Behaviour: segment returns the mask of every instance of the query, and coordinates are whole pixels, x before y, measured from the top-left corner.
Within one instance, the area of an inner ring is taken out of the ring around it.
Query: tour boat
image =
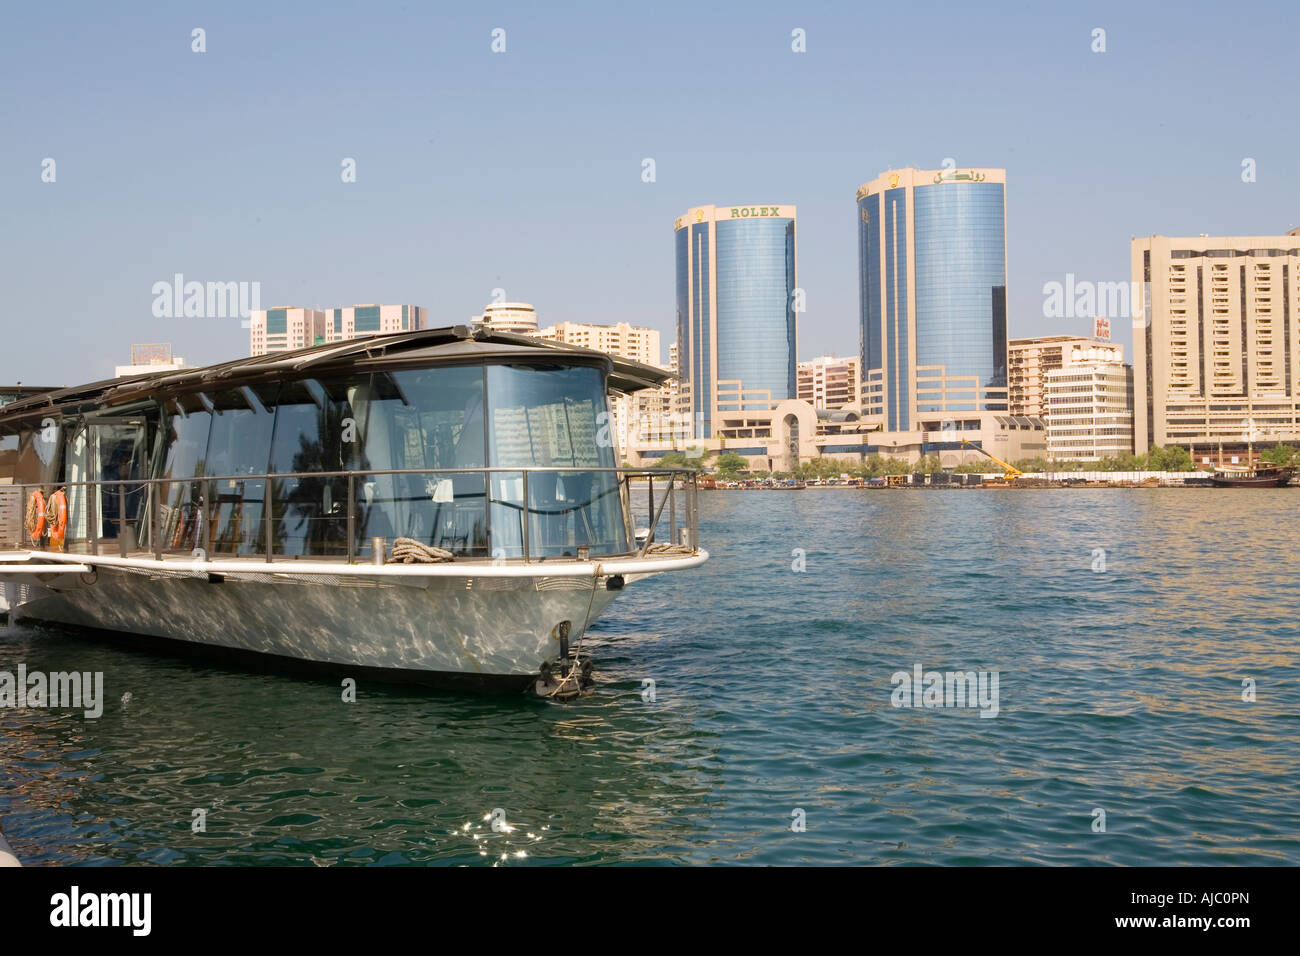
[[[322,666],[343,677],[360,674],[481,687],[528,688],[559,697],[591,689],[590,662],[580,657],[582,636],[626,585],[643,577],[700,566],[709,556],[699,545],[695,475],[687,469],[618,469],[607,395],[659,386],[668,372],[589,350],[464,326],[378,336],[48,392],[0,407],[0,510],[8,509],[8,541],[0,541],[0,580],[15,619],[126,633]]]
[[[1282,466],[1258,464],[1251,466],[1221,466],[1210,477],[1211,484],[1217,487],[1284,487],[1290,483],[1294,469]]]

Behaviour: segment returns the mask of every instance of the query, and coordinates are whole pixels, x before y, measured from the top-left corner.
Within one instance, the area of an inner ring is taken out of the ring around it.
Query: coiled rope
[[[425,544],[410,538],[400,537],[395,540],[390,556],[385,560],[385,564],[446,563],[455,561],[455,556],[452,552]]]
[[[692,548],[688,546],[666,542],[655,542],[647,550],[647,554],[693,554],[694,552]]]

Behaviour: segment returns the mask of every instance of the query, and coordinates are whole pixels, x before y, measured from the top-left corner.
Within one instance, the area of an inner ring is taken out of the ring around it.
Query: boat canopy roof
[[[661,385],[674,376],[666,370],[582,347],[548,341],[525,335],[459,325],[361,338],[250,357],[214,365],[113,379],[45,392],[0,407],[0,425],[58,411],[117,406],[158,397],[160,393],[173,394],[215,387],[226,389],[243,385],[348,372],[479,363],[557,362],[603,367],[611,390],[628,393]]]

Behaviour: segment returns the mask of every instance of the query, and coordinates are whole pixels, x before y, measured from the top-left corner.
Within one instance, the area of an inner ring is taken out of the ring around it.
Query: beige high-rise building
[[[1134,312],[1136,402],[1135,447],[1140,454],[1156,444],[1239,450],[1249,444],[1297,440],[1300,430],[1300,229],[1283,236],[1138,238],[1131,243],[1132,277],[1144,293]]]
[[[856,410],[860,404],[859,358],[855,356],[847,357],[822,356],[797,364],[797,398],[811,404],[815,409],[832,410],[850,407]]]
[[[660,331],[650,328],[633,326],[626,322],[609,325],[603,325],[568,322],[560,322],[538,330],[536,334],[541,338],[583,347],[661,367],[661,348]]]
[[[1008,344],[1008,393],[1009,410],[1011,415],[1044,417],[1047,410],[1044,388],[1046,373],[1069,364],[1072,355],[1077,349],[1085,354],[1088,349],[1120,347],[1098,339],[1069,335],[1049,336],[1011,339]]]

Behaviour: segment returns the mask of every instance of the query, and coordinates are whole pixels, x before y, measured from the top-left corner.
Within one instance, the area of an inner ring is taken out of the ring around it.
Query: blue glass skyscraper
[[[696,438],[711,438],[719,412],[762,411],[796,395],[797,346],[796,209],[788,205],[696,206],[675,221],[678,361],[686,412],[691,414]]]
[[[1004,169],[903,170],[887,172],[858,190],[860,317],[864,412],[870,416],[880,415],[888,432],[940,428],[933,422],[960,419],[963,413],[1006,411],[1007,318],[1006,313],[1005,175]]]

